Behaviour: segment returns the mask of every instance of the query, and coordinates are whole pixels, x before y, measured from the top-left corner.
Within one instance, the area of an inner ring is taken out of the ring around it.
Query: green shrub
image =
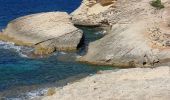
[[[160,9],[164,8],[164,6],[161,1],[162,0],[155,0],[151,2],[151,4],[152,6],[158,8],[156,9]]]

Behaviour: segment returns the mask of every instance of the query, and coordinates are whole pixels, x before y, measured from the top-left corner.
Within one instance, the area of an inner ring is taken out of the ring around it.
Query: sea
[[[84,55],[87,51],[87,47],[90,42],[94,41],[103,37],[102,30],[97,28],[78,27],[84,31],[85,35],[85,42],[84,46],[75,52],[61,52],[57,51],[49,56],[43,57],[31,58],[27,56],[33,49],[29,47],[18,46],[13,43],[9,42],[0,41],[0,100],[28,100],[33,98],[37,96],[43,96],[47,92],[48,88],[55,87],[61,87],[70,83],[74,81],[96,73],[96,72],[100,70],[111,69],[110,67],[97,66],[86,64],[81,63],[75,61],[76,57]],[[82,0],[0,0],[0,30],[4,29],[10,21],[16,18],[27,15],[32,14],[43,12],[60,11],[68,12],[69,13],[73,12],[76,8],[80,6]]]

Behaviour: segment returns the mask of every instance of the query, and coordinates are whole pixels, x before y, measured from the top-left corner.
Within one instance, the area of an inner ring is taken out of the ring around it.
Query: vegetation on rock
[[[158,8],[156,9],[160,9],[164,8],[164,6],[161,1],[162,0],[155,0],[151,2],[151,4],[152,6]]]

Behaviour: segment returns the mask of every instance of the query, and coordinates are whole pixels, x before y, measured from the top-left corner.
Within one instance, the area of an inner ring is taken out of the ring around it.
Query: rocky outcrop
[[[170,21],[170,1],[166,0],[162,1],[166,8],[159,10],[151,6],[150,3],[151,0],[118,0],[115,4],[115,8],[114,9],[103,12],[103,14],[110,26],[111,26],[109,34],[105,36],[101,39],[94,42],[90,43],[87,54],[79,59],[79,61],[87,62],[89,63],[103,65],[108,65],[126,67],[151,67],[161,65],[170,65],[170,44],[169,46],[170,40],[169,34],[170,32],[170,25],[169,27]],[[86,0],[84,1],[88,1],[90,0]]]
[[[169,100],[170,96],[170,67],[161,67],[152,69],[148,68],[142,68],[122,69],[114,71],[109,71],[99,72],[98,74],[87,77],[79,81],[72,83],[69,84],[61,88],[56,88],[56,92],[54,95],[45,97],[41,100]]]
[[[55,51],[56,50],[76,50],[81,40],[83,33],[80,29],[76,28],[72,23],[68,14],[64,12],[50,12],[46,13],[42,13],[30,15],[18,18],[10,22],[5,30],[2,31],[4,32],[0,34],[0,39],[3,40],[13,42],[19,45],[24,45],[31,46],[35,47],[35,54],[39,55],[48,54],[49,54]]]
[[[106,25],[108,24],[107,19],[104,15],[104,12],[110,11],[110,10],[114,9],[114,7],[116,0],[83,0],[81,6],[70,15],[72,15],[72,19],[73,23],[77,25],[92,26],[98,26],[106,24]]]

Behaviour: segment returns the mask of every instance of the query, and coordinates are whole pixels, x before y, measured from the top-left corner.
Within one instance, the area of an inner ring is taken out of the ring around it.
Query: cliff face
[[[165,6],[165,8],[159,10],[151,6],[150,3],[153,0],[118,0],[113,3],[106,6],[103,6],[100,4],[103,8],[108,7],[105,11],[99,11],[101,12],[93,15],[96,16],[102,15],[102,19],[104,19],[111,27],[109,34],[101,39],[94,42],[90,43],[87,54],[78,60],[82,61],[95,64],[109,65],[127,67],[148,67],[160,65],[169,65],[170,59],[170,25],[169,27],[170,21],[170,0],[161,0]],[[95,25],[103,24],[100,22],[104,21],[97,17],[93,19],[93,18],[86,16],[90,9],[94,7],[97,3],[85,9],[83,8],[87,7],[85,2],[73,13],[73,23],[76,18],[78,22],[82,25],[89,25],[90,22],[86,24],[87,23],[81,23],[85,16],[87,20],[82,22],[90,21],[92,22],[94,21]],[[86,15],[74,14],[77,12],[85,12],[86,10]],[[88,0],[84,0],[84,2],[90,1]],[[81,17],[82,16],[82,19],[78,19]]]
[[[114,8],[114,3],[115,5],[116,0],[83,0],[83,1],[80,7],[71,14],[72,16],[72,20],[74,24],[78,25],[93,26],[99,26],[105,23],[105,24],[109,24],[106,21],[106,17],[104,17],[104,12],[110,11],[110,10]]]

